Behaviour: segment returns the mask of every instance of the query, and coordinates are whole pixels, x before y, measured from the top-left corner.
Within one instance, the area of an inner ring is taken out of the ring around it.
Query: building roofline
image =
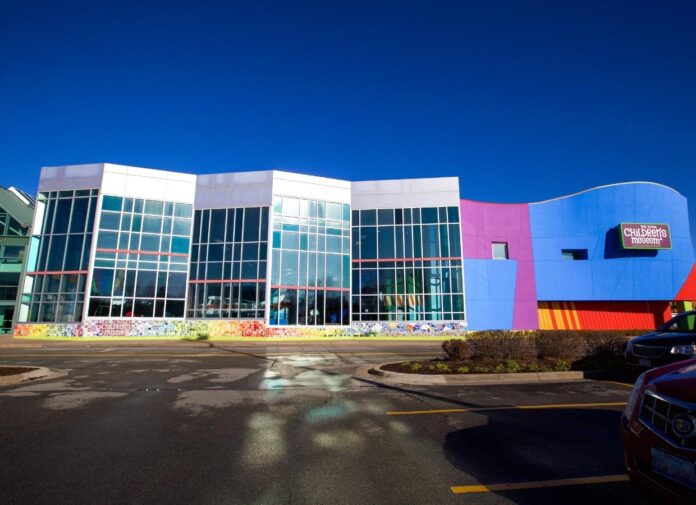
[[[644,184],[662,187],[674,192],[680,196],[685,197],[680,192],[673,188],[664,184],[648,181],[625,181],[627,182],[612,183],[598,186],[582,190],[574,193],[532,202],[519,202],[515,203],[509,202],[497,202],[483,201],[467,198],[461,198],[462,201],[484,204],[495,205],[535,205],[547,203],[577,196],[583,194],[602,189],[616,186]]]

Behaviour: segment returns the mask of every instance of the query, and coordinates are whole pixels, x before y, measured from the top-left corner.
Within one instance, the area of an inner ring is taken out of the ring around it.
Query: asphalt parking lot
[[[0,388],[0,445],[3,455],[3,470],[0,474],[0,503],[44,503],[347,504],[442,504],[635,503],[636,498],[625,479],[618,420],[630,390],[627,384],[599,381],[483,386],[403,386],[384,383],[357,373],[371,364],[437,355],[437,344],[404,344],[253,346],[231,345],[151,348],[62,346],[48,348],[0,349],[0,364],[46,365],[65,374],[53,378]]]

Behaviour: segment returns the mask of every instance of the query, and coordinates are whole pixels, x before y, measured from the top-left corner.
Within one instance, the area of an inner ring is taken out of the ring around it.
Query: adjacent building
[[[696,278],[686,199],[673,189],[650,183],[630,183],[597,188],[572,196],[534,204],[491,204],[460,199],[458,177],[353,182],[277,171],[195,175],[107,164],[42,168],[16,335],[182,335],[194,333],[241,335],[320,335],[373,332],[460,332],[469,329],[508,328],[543,328],[650,327],[668,317],[672,302],[696,299]]]
[[[28,245],[34,205],[34,198],[23,192],[13,187],[8,188],[0,187],[0,333],[7,333],[11,331],[17,303],[20,283],[27,245]]]

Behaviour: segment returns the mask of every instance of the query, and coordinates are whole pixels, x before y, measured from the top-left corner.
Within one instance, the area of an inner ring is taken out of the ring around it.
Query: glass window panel
[[[139,271],[137,279],[136,297],[148,297],[153,298],[155,294],[156,273],[151,271]]]
[[[64,269],[69,271],[74,270],[79,270],[81,265],[81,257],[83,245],[84,235],[80,234],[81,235],[69,235],[67,243],[67,251],[65,262]]]
[[[259,251],[258,250],[258,243],[247,243],[243,245],[243,249],[242,260],[257,260]]]
[[[135,232],[139,232],[141,231],[142,223],[142,216],[138,215],[134,215],[132,219],[131,226],[131,231]]]
[[[437,223],[437,216],[438,218],[437,208],[421,208],[421,222],[424,224],[432,224]]]
[[[377,211],[378,217],[378,225],[390,225],[394,224],[394,218],[392,209],[380,209]]]
[[[147,251],[159,252],[160,246],[160,235],[142,235],[141,241],[140,250]],[[156,258],[148,258],[148,260],[153,260]]]
[[[101,216],[100,225],[100,229],[105,230],[119,230],[120,216],[118,213],[103,212]]]
[[[268,226],[269,216],[268,207],[263,207],[261,215],[261,222],[260,241],[267,241],[268,233]]]
[[[434,225],[424,225],[421,227],[423,248],[423,257],[432,258],[440,257],[438,231],[438,227]]]
[[[93,272],[92,283],[90,292],[91,296],[111,296],[113,283],[114,271],[109,269],[101,269],[95,268]]]
[[[167,281],[167,298],[185,298],[186,280],[186,275],[182,273],[169,273]]]
[[[121,197],[108,195],[104,195],[102,198],[102,210],[121,212],[122,208],[122,204],[123,200]]]
[[[326,257],[326,287],[340,287],[342,278],[341,269],[341,256],[334,254],[327,254]]]
[[[177,318],[184,317],[184,301],[168,300],[166,303],[166,309],[163,317],[172,317]]]
[[[192,214],[192,208],[193,208],[191,204],[177,203],[176,202],[175,207],[174,217],[179,217],[190,218]]]
[[[378,257],[381,259],[390,259],[395,257],[394,242],[394,226],[378,226]]]
[[[452,257],[461,257],[462,255],[461,251],[459,226],[455,224],[449,224],[449,255]]]
[[[133,306],[133,317],[142,317],[146,318],[153,317],[154,307],[154,300],[146,299],[139,299],[135,298]]]
[[[360,294],[377,294],[377,270],[361,270]]]
[[[360,210],[361,215],[360,220],[362,226],[376,225],[376,210]]]
[[[58,271],[63,270],[63,261],[65,249],[66,237],[65,235],[54,235],[51,240],[50,249],[47,264],[47,270],[52,271]]]
[[[144,213],[147,214],[162,216],[164,208],[164,203],[160,201],[146,200],[144,206]]]
[[[298,277],[298,252],[294,251],[282,251],[282,256],[281,267],[282,269],[280,285],[288,285],[292,286],[297,285]]]
[[[144,216],[143,221],[142,231],[146,233],[153,233],[160,234],[162,226],[162,218],[153,216]]]
[[[327,219],[334,220],[338,221],[342,219],[342,208],[341,204],[335,203],[327,203],[326,206]]]
[[[113,284],[113,296],[122,296],[124,291],[125,283],[126,271],[121,269],[114,271]]]
[[[210,216],[210,242],[223,242],[225,238],[226,221],[226,209],[212,209]]]
[[[299,217],[299,199],[284,197],[282,200],[282,214],[285,216],[292,216]]]
[[[244,241],[258,241],[259,239],[260,212],[260,208],[245,208],[244,227]]]
[[[53,233],[67,233],[71,210],[72,200],[68,199],[58,200],[53,230]]]
[[[171,248],[171,252],[176,253],[183,253],[188,254],[189,250],[189,239],[184,237],[172,237]]]
[[[373,259],[377,258],[377,239],[376,228],[372,227],[364,227],[360,229],[361,252],[360,259]]]
[[[191,221],[187,219],[173,219],[173,227],[171,233],[178,235],[183,235],[188,236],[191,230]],[[168,228],[163,231],[168,233]],[[164,221],[169,221],[168,219]]]
[[[223,244],[210,244],[208,247],[207,261],[223,261],[223,256],[224,248]]]
[[[85,227],[88,215],[88,211],[89,199],[85,198],[80,198],[73,201],[72,218],[70,226],[70,233],[81,233],[85,231]]]
[[[448,218],[448,222],[451,223],[458,223],[459,221],[459,207],[448,207],[447,210]]]
[[[88,315],[92,317],[109,317],[110,313],[110,302],[109,298],[91,298],[90,301],[88,311]]]
[[[207,271],[206,278],[209,280],[218,280],[222,279],[222,263],[218,262],[212,262],[207,264]]]
[[[450,257],[449,250],[448,227],[442,224],[439,226],[440,238],[440,257]]]

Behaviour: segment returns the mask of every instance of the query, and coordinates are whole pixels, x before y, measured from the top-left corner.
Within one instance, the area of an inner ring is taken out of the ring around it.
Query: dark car
[[[687,311],[676,316],[661,326],[656,331],[632,339],[628,344],[626,351],[626,358],[629,363],[645,367],[654,367],[685,360],[696,356],[696,311]]]
[[[643,372],[635,383],[622,418],[621,426],[626,468],[632,482],[641,488],[643,496],[648,495],[657,503],[696,504],[696,358]]]

